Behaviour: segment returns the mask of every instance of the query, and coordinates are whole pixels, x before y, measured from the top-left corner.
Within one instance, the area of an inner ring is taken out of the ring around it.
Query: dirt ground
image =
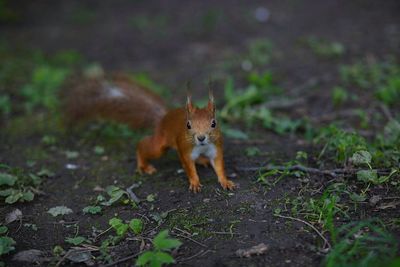
[[[36,165],[30,168],[37,171],[43,166],[55,173],[40,186],[44,194],[35,197],[35,201],[0,207],[2,217],[16,207],[22,211],[24,223],[36,224],[37,232],[15,223],[9,225],[10,235],[16,240],[16,252],[34,248],[50,253],[57,244],[66,249],[71,246],[65,243],[65,237],[94,235],[93,226],[103,231],[108,228],[108,220],[116,215],[123,219],[146,218],[145,232],[151,237],[161,229],[170,229],[171,234],[184,243],[174,255],[178,266],[321,266],[325,253],[321,250],[322,242],[316,232],[302,223],[274,216],[276,208],[284,210],[286,206],[285,199],[298,196],[304,188],[318,195],[333,181],[330,177],[311,173],[305,178],[285,177],[272,188],[267,188],[256,182],[258,171],[243,169],[264,166],[267,162],[282,163],[293,159],[299,150],[308,152],[310,166],[315,166],[317,156],[321,148],[297,134],[280,135],[256,125],[248,128],[242,123],[232,126],[249,132],[249,140],[225,139],[224,149],[227,172],[238,185],[237,191],[229,192],[223,191],[211,169],[197,167],[204,188],[199,194],[188,193],[188,184],[176,154],[172,151],[154,164],[160,172],[151,176],[140,176],[135,173],[134,140],[123,139],[110,142],[101,137],[82,140],[82,133],[75,129],[68,135],[55,133],[58,141],[56,148],[41,144],[42,135],[29,131],[14,135],[0,133],[0,162],[13,166],[25,166],[30,157],[43,152],[46,156],[38,157]],[[216,80],[214,89],[219,106],[223,105],[223,78],[227,71],[220,66],[227,60],[243,53],[251,40],[266,37],[274,43],[273,58],[265,68],[273,72],[277,83],[288,97],[306,99],[301,104],[284,111],[286,115],[296,118],[304,116],[317,120],[324,116],[340,116],[340,112],[330,101],[331,88],[339,82],[338,65],[351,63],[362,57],[384,58],[388,54],[400,59],[400,1],[319,1],[315,0],[299,1],[126,1],[13,1],[11,5],[23,15],[19,21],[0,24],[1,38],[18,47],[39,49],[50,55],[64,49],[79,51],[89,62],[98,62],[107,71],[122,71],[145,72],[156,82],[165,86],[171,93],[170,106],[178,105],[185,100],[185,82],[192,80],[194,99],[203,99],[207,91],[206,84],[210,77]],[[94,201],[99,193],[93,188],[114,185],[127,190],[133,183],[141,185],[133,191],[142,201],[135,209],[128,205],[115,205],[105,208],[100,215],[84,215],[82,209]],[[301,37],[314,36],[342,43],[346,49],[345,55],[339,59],[318,58],[310,49],[301,45]],[[357,210],[350,213],[350,218],[340,217],[335,218],[338,224],[371,217],[394,218],[400,216],[399,209],[375,210],[366,202],[360,204]],[[124,240],[110,254],[115,261],[139,252],[140,241]],[[261,243],[268,244],[267,254],[241,259],[234,254],[239,249],[248,248]],[[50,207],[64,205],[75,211],[59,220],[47,213]],[[369,108],[371,95],[355,88],[352,92],[359,97],[357,107]],[[374,187],[370,193],[398,197],[398,191],[384,185]],[[239,65],[229,70],[239,85],[245,84],[244,72]],[[254,13],[260,7],[265,7],[270,14],[265,22],[256,21]],[[258,147],[262,154],[250,157],[243,152],[250,147]],[[176,228],[198,234],[191,237],[195,242],[181,236]],[[25,266],[12,260],[12,254],[3,258],[8,266]],[[68,159],[62,151],[79,151],[79,158]],[[167,216],[159,227],[153,217],[166,212]],[[103,146],[105,151],[101,156],[93,152],[94,146]],[[75,170],[66,169],[66,163],[80,166]],[[119,266],[131,266],[133,260],[119,263]],[[155,194],[155,201],[145,201],[150,194]],[[400,230],[391,231],[399,241]],[[352,126],[351,118],[340,119]],[[149,18],[141,23],[134,17]],[[385,123],[379,121],[374,123],[374,128]],[[329,163],[326,167],[335,168],[335,163]],[[63,265],[73,264],[65,259]]]

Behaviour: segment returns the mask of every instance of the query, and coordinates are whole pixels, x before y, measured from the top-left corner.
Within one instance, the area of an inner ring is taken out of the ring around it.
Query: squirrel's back
[[[126,124],[133,128],[144,128],[155,127],[166,113],[167,109],[161,98],[146,88],[136,83],[126,75],[122,74],[113,74],[113,75],[97,77],[81,77],[73,78],[64,88],[61,95],[63,106],[67,121],[70,125],[81,121],[100,118],[114,121]]]

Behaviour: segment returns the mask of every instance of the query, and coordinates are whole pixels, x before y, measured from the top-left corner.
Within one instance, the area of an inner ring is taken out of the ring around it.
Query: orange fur
[[[234,189],[236,185],[225,176],[222,143],[222,136],[215,118],[215,107],[211,94],[208,104],[205,108],[198,108],[193,105],[189,96],[185,108],[173,109],[167,112],[160,98],[154,95],[144,88],[136,84],[123,75],[117,75],[107,79],[103,78],[88,79],[70,88],[65,101],[65,110],[70,121],[99,117],[114,120],[128,124],[133,128],[154,126],[154,134],[143,139],[138,143],[136,151],[138,172],[152,174],[157,171],[148,161],[161,157],[168,148],[176,149],[182,165],[189,179],[189,189],[194,192],[200,191],[201,187],[200,180],[196,170],[195,163],[206,165],[210,164],[214,169],[218,177],[218,181],[224,189]]]

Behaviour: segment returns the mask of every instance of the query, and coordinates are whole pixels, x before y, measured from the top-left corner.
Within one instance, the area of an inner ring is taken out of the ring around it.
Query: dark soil
[[[400,36],[400,2],[395,0],[377,1],[300,1],[292,0],[263,2],[259,1],[11,1],[21,16],[17,22],[0,24],[1,37],[17,47],[37,48],[51,54],[63,49],[74,49],[91,61],[98,62],[108,71],[146,71],[156,81],[167,86],[172,93],[171,106],[183,103],[185,96],[185,83],[191,79],[195,97],[204,98],[207,80],[211,77],[222,75],[220,65],[227,57],[244,52],[249,41],[256,38],[268,38],[273,42],[276,55],[266,69],[272,70],[279,84],[288,96],[307,96],[305,103],[286,112],[291,117],[309,116],[313,118],[338,112],[333,106],[330,99],[331,88],[338,83],[338,65],[353,62],[367,55],[382,59],[389,54],[399,58]],[[134,143],[125,139],[110,143],[102,138],[93,138],[83,144],[78,130],[67,136],[60,133],[56,150],[39,143],[42,137],[32,133],[25,133],[15,136],[1,134],[0,161],[11,166],[25,166],[33,153],[27,153],[28,147],[47,154],[33,169],[43,166],[55,172],[55,176],[47,179],[41,188],[45,194],[37,197],[33,202],[1,207],[2,216],[17,206],[23,213],[23,223],[35,223],[39,230],[33,231],[16,223],[9,226],[11,236],[17,241],[16,252],[34,248],[50,253],[55,245],[68,246],[64,239],[75,235],[92,236],[92,226],[105,231],[108,227],[108,220],[116,214],[125,220],[136,217],[151,218],[151,214],[170,211],[166,221],[149,236],[165,228],[182,227],[185,220],[190,222],[188,231],[200,233],[194,238],[205,246],[177,236],[185,244],[174,254],[179,266],[320,266],[325,254],[318,249],[323,245],[317,234],[300,222],[292,222],[273,216],[275,208],[285,208],[285,199],[301,194],[299,188],[322,191],[332,181],[330,177],[312,175],[305,180],[289,176],[269,190],[256,182],[257,172],[241,171],[241,167],[257,167],[269,162],[285,162],[295,158],[296,151],[303,150],[314,156],[319,149],[301,138],[291,135],[280,136],[255,125],[252,136],[257,142],[225,139],[226,171],[240,187],[232,193],[221,190],[213,171],[198,166],[203,188],[200,194],[189,193],[187,180],[174,151],[154,163],[159,171],[156,175],[142,177],[135,175]],[[157,194],[154,202],[143,201],[137,208],[121,205],[106,208],[101,215],[83,215],[82,209],[92,203],[99,193],[92,190],[97,186],[104,187],[114,184],[124,189],[141,180],[141,186],[133,191],[143,200],[150,194]],[[318,36],[328,40],[341,42],[346,48],[346,55],[339,59],[322,59],[300,44],[301,37]],[[389,218],[400,217],[399,210],[373,210],[366,202],[350,218],[355,220],[372,217]],[[124,241],[111,256],[117,260],[139,252],[140,241]],[[265,242],[269,247],[267,254],[248,258],[239,258],[234,254],[237,249],[251,247]],[[140,29],[131,21],[136,16],[147,16],[155,20],[160,17],[166,19],[162,26]],[[57,205],[65,205],[75,212],[71,215],[64,216],[63,221],[53,218],[46,210]],[[254,20],[254,10],[263,5],[270,11],[270,17],[264,24]],[[244,150],[252,146],[258,146],[264,155],[251,157],[245,155]],[[373,192],[393,196],[399,195],[390,188],[376,187]],[[68,160],[61,151],[80,151],[79,159]],[[238,83],[244,83],[243,71],[235,67],[230,73],[237,74]],[[223,84],[217,81],[215,88],[217,98],[223,98]],[[92,150],[97,144],[106,148],[105,156],[97,155]],[[360,106],[368,107],[368,96],[359,91]],[[69,163],[77,164],[79,169],[71,171],[64,166]],[[311,80],[317,80],[316,91],[306,86]],[[151,220],[144,231],[150,231],[158,225]],[[9,266],[22,265],[11,260],[12,255],[5,258]],[[204,18],[217,13],[216,23],[212,23]],[[133,261],[126,261],[121,266],[131,265]],[[80,227],[67,227],[74,222]],[[193,256],[202,250],[206,253]],[[346,219],[336,218],[339,223]]]

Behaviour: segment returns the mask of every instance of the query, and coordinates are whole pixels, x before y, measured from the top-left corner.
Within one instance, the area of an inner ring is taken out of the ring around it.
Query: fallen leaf
[[[22,217],[22,212],[18,209],[16,209],[6,215],[5,222],[5,224],[9,224],[13,222],[21,219]]]
[[[67,259],[75,263],[79,263],[89,261],[92,259],[92,255],[91,252],[79,249],[71,249],[67,252],[66,257]]]
[[[395,201],[391,202],[382,204],[379,206],[377,208],[382,210],[390,208],[396,208],[398,204],[399,206],[400,202],[400,201]]]
[[[372,206],[376,206],[377,203],[382,200],[382,196],[378,195],[373,195],[375,196],[372,196],[369,200],[370,205]]]
[[[47,211],[53,216],[56,217],[56,216],[69,214],[73,212],[71,209],[65,206],[57,206],[55,207],[51,208]]]
[[[14,255],[12,259],[14,261],[26,262],[31,263],[41,263],[49,260],[45,255],[45,254],[43,251],[35,249],[31,249],[29,250],[21,251]]]
[[[263,243],[259,243],[261,244],[252,247],[248,249],[239,249],[236,251],[236,255],[239,257],[250,257],[254,255],[259,255],[263,254],[267,251],[269,247]]]

